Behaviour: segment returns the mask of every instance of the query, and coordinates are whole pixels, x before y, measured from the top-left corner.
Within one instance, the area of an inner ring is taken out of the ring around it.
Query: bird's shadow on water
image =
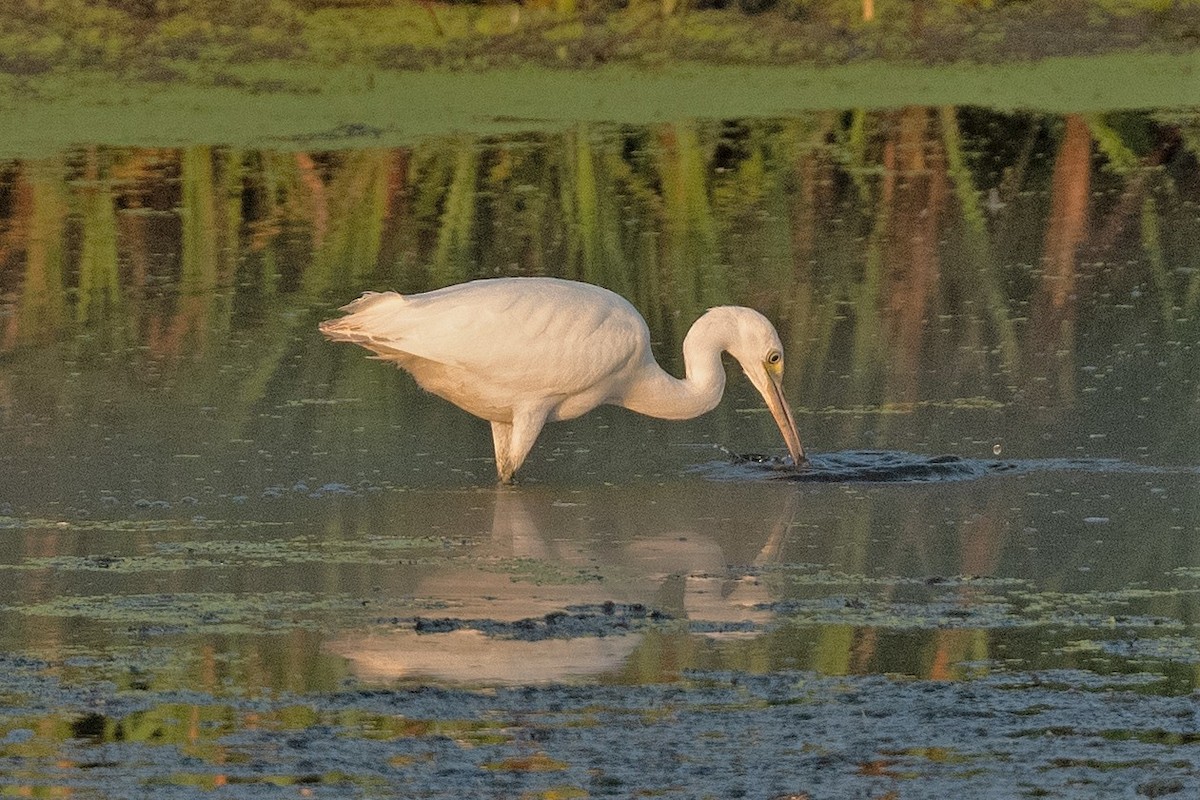
[[[697,465],[696,471],[710,478],[729,481],[766,480],[807,483],[838,482],[893,483],[932,483],[974,480],[988,477],[1026,474],[1036,472],[1135,473],[1200,473],[1200,467],[1167,467],[1135,464],[1117,459],[1058,458],[1014,460],[969,458],[953,455],[927,455],[899,451],[855,450],[811,455],[806,463],[797,467],[789,459],[755,454],[737,454],[725,450],[725,459]]]

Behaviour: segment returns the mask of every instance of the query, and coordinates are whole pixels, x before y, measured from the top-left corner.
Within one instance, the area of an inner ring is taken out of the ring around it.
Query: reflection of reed
[[[470,275],[470,260],[474,242],[472,236],[475,228],[478,157],[475,141],[464,137],[455,144],[451,176],[447,186],[437,236],[437,242],[431,265],[431,278],[434,285],[442,286],[461,281]]]
[[[1085,120],[1079,115],[1068,115],[1064,120],[1064,129],[1055,160],[1050,190],[1051,206],[1046,230],[1039,291],[1035,301],[1032,321],[1036,337],[1035,352],[1057,367],[1051,377],[1058,390],[1059,398],[1069,403],[1074,394],[1074,366],[1073,351],[1076,319],[1077,253],[1087,229],[1091,180],[1091,137]]]
[[[707,161],[699,135],[693,124],[681,123],[661,126],[657,131],[657,169],[661,190],[663,217],[662,225],[661,266],[664,284],[671,292],[668,304],[680,313],[675,319],[674,339],[680,342],[688,326],[707,307],[729,301],[726,274],[717,267],[718,249],[707,181]]]
[[[79,257],[79,282],[76,318],[84,326],[102,317],[114,307],[120,299],[116,205],[111,183],[101,181],[98,172],[96,148],[90,148],[85,178],[87,184],[82,191],[81,213],[82,241]]]
[[[1085,251],[1090,261],[1105,261],[1131,226],[1136,225],[1140,231],[1141,247],[1147,261],[1150,280],[1158,297],[1160,313],[1165,324],[1171,324],[1176,318],[1176,307],[1194,307],[1194,299],[1189,303],[1186,290],[1182,294],[1176,290],[1174,277],[1166,267],[1157,193],[1171,194],[1175,188],[1160,168],[1165,158],[1178,146],[1179,139],[1172,135],[1167,136],[1143,158],[1139,158],[1101,115],[1088,117],[1087,123],[1099,150],[1103,153],[1109,170],[1122,176],[1125,182],[1118,201],[1096,226],[1097,231],[1086,244]],[[1192,287],[1200,285],[1193,278]]]
[[[1086,233],[1089,209],[1091,164],[1091,138],[1086,121],[1079,114],[1065,116],[1063,135],[1056,158],[1051,186],[1051,210],[1046,231],[1042,278],[1044,295],[1048,301],[1052,314],[1064,321],[1073,317],[1072,301],[1076,286],[1076,253]]]
[[[346,299],[362,288],[422,289],[471,277],[500,274],[558,274],[600,282],[634,299],[664,351],[677,352],[682,333],[704,306],[728,301],[754,304],[776,319],[789,346],[789,377],[815,405],[910,404],[948,390],[925,369],[932,357],[971,394],[996,395],[1012,377],[995,379],[995,361],[1027,383],[1046,377],[1070,398],[1081,255],[1139,261],[1164,319],[1200,306],[1200,275],[1177,271],[1194,260],[1199,238],[1175,231],[1196,186],[1174,183],[1165,165],[1187,137],[1145,115],[1136,121],[1149,143],[1136,151],[1109,117],[1069,115],[1058,126],[954,108],[807,114],[788,120],[718,124],[683,121],[637,130],[591,126],[495,141],[468,137],[431,139],[403,149],[323,153],[245,153],[199,146],[176,151],[91,150],[9,168],[11,187],[0,210],[0,290],[14,311],[0,316],[0,350],[8,351],[103,329],[156,359],[206,361],[226,331],[238,326],[261,337],[244,391],[260,391],[277,375],[295,330],[308,323],[288,310]],[[1041,262],[1040,283],[1014,277],[1013,261]],[[1097,291],[1125,285],[1135,278],[1115,271],[1096,274]],[[937,354],[930,320],[941,316],[948,332]],[[1114,183],[1123,188],[1115,204],[1092,189]],[[999,213],[981,197],[994,184]],[[1027,306],[1029,325],[1014,323],[1015,310]],[[1038,169],[1039,157],[1052,154],[1053,171]],[[1009,128],[1028,132],[1010,149]],[[1022,199],[1047,194],[1049,205]],[[1095,241],[1084,243],[1096,219]]]
[[[204,352],[210,330],[215,301],[214,291],[218,285],[218,249],[217,186],[214,176],[213,151],[206,147],[192,147],[183,151],[180,166],[181,200],[180,204],[181,230],[181,249],[178,299],[174,312],[166,319],[155,317],[150,320],[150,345],[155,357],[194,355]]]
[[[303,273],[302,290],[307,297],[320,297],[334,289],[347,290],[376,274],[383,245],[382,237],[386,213],[389,206],[393,152],[385,150],[365,150],[348,153],[321,191],[312,193],[314,206],[319,207],[327,228],[319,240],[315,239],[310,263]]]
[[[48,160],[27,165],[16,181],[12,220],[9,230],[13,249],[24,249],[24,267],[17,303],[17,313],[11,316],[5,328],[4,345],[7,350],[21,344],[46,341],[62,335],[66,321],[65,241],[66,203],[65,171],[61,163]]]
[[[887,234],[886,279],[881,299],[885,320],[884,341],[889,352],[883,360],[888,366],[886,396],[893,402],[912,402],[918,399],[918,384],[926,325],[934,292],[940,279],[940,262],[938,249],[946,191],[946,164],[940,140],[933,132],[929,109],[909,108],[901,112],[894,135],[896,177],[887,174],[884,179],[895,182],[885,191],[882,202],[890,205]]]
[[[958,267],[960,278],[987,313],[995,332],[1003,366],[1012,373],[1019,367],[1019,351],[1016,334],[1002,282],[1003,277],[998,268],[981,200],[981,194],[967,165],[956,109],[945,107],[939,110],[943,142],[946,154],[948,177],[953,185],[962,221],[962,232],[966,246],[966,259]],[[970,342],[982,353],[985,338],[972,320]]]

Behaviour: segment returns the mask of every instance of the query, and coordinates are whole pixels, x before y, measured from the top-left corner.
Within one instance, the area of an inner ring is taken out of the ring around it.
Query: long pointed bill
[[[760,390],[773,417],[781,433],[793,461],[798,466],[807,462],[807,458],[799,436],[798,430],[791,411],[784,397],[779,376],[768,374],[767,386]]]

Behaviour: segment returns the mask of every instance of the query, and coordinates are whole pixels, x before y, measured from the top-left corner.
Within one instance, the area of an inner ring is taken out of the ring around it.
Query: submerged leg
[[[514,472],[521,466],[534,444],[545,423],[547,412],[544,408],[516,413],[512,424],[512,434],[509,445],[509,461]]]
[[[547,409],[534,409],[514,413],[513,423],[491,422],[492,428],[498,478],[503,483],[510,483],[514,474],[526,458],[546,420]]]
[[[511,423],[493,421],[491,424],[495,457],[495,462],[498,478],[501,483],[511,483],[513,474],[516,467],[509,463],[509,454],[513,428]]]

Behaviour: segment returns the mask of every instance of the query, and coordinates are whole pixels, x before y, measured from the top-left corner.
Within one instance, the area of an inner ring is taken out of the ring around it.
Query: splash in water
[[[1200,472],[1200,469],[1188,467],[1178,468],[1134,464],[1116,459],[1090,459],[1068,458],[1013,460],[968,458],[955,455],[932,456],[899,451],[858,450],[811,455],[807,464],[797,467],[788,460],[772,456],[726,452],[728,460],[698,465],[698,471],[719,480],[777,480],[793,482],[857,482],[924,483],[971,480],[993,476],[1021,474],[1036,472],[1138,473]]]

